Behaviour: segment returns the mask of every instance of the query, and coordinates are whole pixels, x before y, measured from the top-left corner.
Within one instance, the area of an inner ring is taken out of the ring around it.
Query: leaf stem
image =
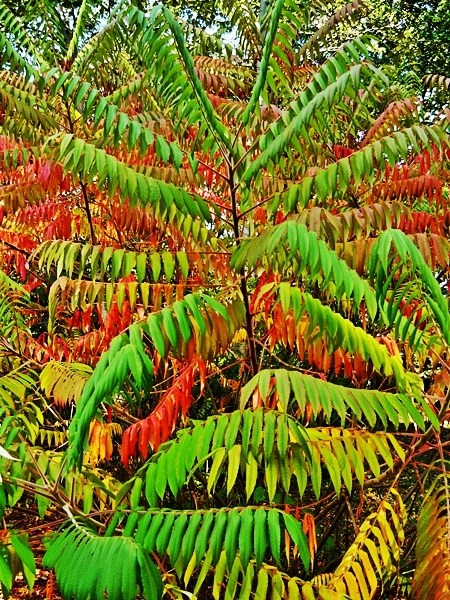
[[[252,313],[251,315],[249,297],[247,287],[246,276],[242,275],[240,279],[240,288],[245,309],[246,330],[247,332],[251,369],[252,375],[255,375],[258,371],[258,362],[254,335]],[[234,175],[235,171],[231,165],[229,167],[229,173],[228,182],[232,207],[233,229],[237,247],[241,246],[240,245],[239,217],[238,213],[236,191],[234,187]]]

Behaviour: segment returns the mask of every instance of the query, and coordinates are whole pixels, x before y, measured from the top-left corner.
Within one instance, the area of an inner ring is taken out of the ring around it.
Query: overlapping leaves
[[[448,464],[444,463],[444,473],[437,476],[428,492],[420,512],[417,524],[416,568],[414,574],[412,588],[412,597],[416,600],[435,600],[442,597],[450,587],[450,531],[449,520],[450,516],[449,503],[448,474],[446,470]]]
[[[331,577],[327,587],[347,594],[351,598],[373,598],[384,578],[392,577],[396,572],[400,561],[401,549],[405,536],[404,528],[407,522],[407,514],[402,500],[396,489],[390,489],[390,497],[382,500],[376,512],[370,514],[360,527],[357,537],[344,556],[340,564]]]
[[[413,399],[407,394],[396,394],[374,390],[356,389],[334,384],[296,371],[289,371],[285,369],[262,370],[248,382],[241,392],[241,408],[250,403],[257,404],[261,403],[267,407],[275,407],[286,412],[294,411],[298,418],[306,418],[309,413],[314,419],[323,414],[329,422],[335,412],[340,416],[342,427],[349,415],[366,420],[370,427],[374,427],[379,419],[385,428],[391,423],[398,428],[401,422],[406,428],[412,421],[425,430],[427,425],[425,419],[430,420],[435,427],[439,426],[435,415],[421,395]]]
[[[372,251],[369,268],[371,277],[375,281],[377,297],[381,299],[387,299],[386,314],[390,324],[396,324],[399,330],[399,320],[402,316],[401,310],[402,300],[409,303],[413,300],[425,301],[427,309],[439,328],[446,343],[450,344],[450,315],[448,299],[445,298],[439,285],[431,270],[425,262],[419,250],[405,234],[398,230],[388,230],[381,235]],[[413,314],[400,329],[400,335],[407,337],[408,326],[417,315]],[[405,266],[409,267],[413,275],[412,280],[405,275]],[[418,335],[417,326],[412,336]]]
[[[213,356],[227,348],[242,320],[242,301],[238,299],[231,303],[225,305],[206,295],[200,294],[191,294],[156,313],[151,314],[144,323],[131,325],[128,333],[123,333],[113,340],[108,350],[104,352],[91,377],[85,387],[69,431],[71,446],[69,453],[69,461],[72,465],[80,461],[89,426],[100,404],[111,399],[112,394],[124,384],[130,372],[138,387],[151,388],[153,375],[153,364],[145,350],[142,335],[148,336],[160,357],[164,359],[171,350],[178,357],[198,355]]]
[[[122,277],[126,277],[133,273],[138,283],[144,283],[148,277],[146,273],[151,272],[153,281],[157,283],[163,275],[168,283],[178,273],[186,281],[192,267],[192,259],[185,251],[171,252],[166,251],[147,253],[130,251],[119,248],[95,246],[88,244],[75,243],[68,240],[50,240],[39,246],[35,252],[40,269],[45,265],[47,272],[50,273],[52,267],[56,269],[57,278],[64,272],[70,279],[75,271],[80,279],[84,276],[88,276],[93,281],[97,279],[114,281]]]
[[[245,481],[245,493],[247,500],[253,496],[258,480],[265,485],[270,502],[274,499],[280,485],[288,494],[295,487],[302,497],[309,481],[317,498],[322,493],[323,471],[327,470],[334,489],[339,495],[342,483],[350,492],[354,485],[353,477],[362,485],[366,477],[367,470],[379,477],[383,461],[392,468],[395,455],[404,456],[404,451],[392,434],[382,432],[372,433],[363,430],[332,428],[303,428],[294,419],[277,411],[258,408],[244,410],[209,418],[191,429],[180,432],[179,439],[162,446],[143,469],[145,473],[145,494],[150,506],[157,506],[169,490],[175,498],[196,472],[206,469],[207,489],[211,493],[218,485],[226,486],[227,494],[231,493],[238,481]]]
[[[228,568],[231,571],[237,552],[244,570],[253,556],[258,569],[269,553],[280,566],[282,549],[281,542],[285,540],[285,530],[297,548],[305,570],[309,570],[310,561],[307,540],[300,523],[291,514],[272,508],[248,506],[241,508],[188,511],[165,510],[131,513],[128,517],[125,527],[125,535],[131,535],[149,553],[156,552],[161,556],[168,553],[171,563],[178,573],[188,579],[193,570],[200,567],[208,552],[210,564],[217,565],[224,551]],[[285,551],[289,553],[289,546]]]
[[[279,284],[270,283],[262,286],[256,305],[260,306],[267,305],[268,297],[276,304],[280,303],[284,315],[292,314],[294,320],[297,324],[305,314],[309,320],[307,331],[307,337],[311,340],[318,336],[325,338],[330,348],[334,349],[341,348],[347,352],[359,354],[366,361],[372,361],[375,370],[395,379],[398,390],[402,392],[420,393],[421,387],[421,382],[415,374],[406,371],[399,356],[391,356],[386,348],[377,342],[375,338],[360,327],[355,326],[352,322],[334,311],[310,294],[302,291],[297,287],[293,287],[287,281]]]
[[[139,589],[150,600],[158,600],[162,597],[163,587],[160,573],[140,544],[128,537],[101,537],[78,523],[69,526],[52,541],[43,559],[45,565],[53,567],[57,574],[59,586],[64,597],[86,597],[86,593],[94,599],[106,595],[112,600],[134,600]]]
[[[296,275],[308,273],[312,285],[316,280],[320,282],[321,290],[330,289],[337,298],[354,299],[358,307],[364,298],[370,318],[375,318],[377,311],[377,304],[375,294],[366,281],[361,278],[356,272],[348,268],[344,261],[340,260],[324,241],[318,239],[315,233],[308,230],[306,226],[292,220],[288,220],[279,225],[267,229],[259,236],[244,242],[233,254],[231,264],[236,270],[241,271],[246,267],[255,268],[260,264],[269,271],[282,273],[289,268]]]

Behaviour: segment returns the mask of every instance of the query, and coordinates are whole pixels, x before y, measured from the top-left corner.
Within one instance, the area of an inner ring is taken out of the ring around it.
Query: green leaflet
[[[269,537],[270,544],[270,548],[272,555],[276,562],[279,567],[280,565],[280,555],[281,533],[280,518],[280,514],[276,511],[269,511],[267,520]]]
[[[222,473],[222,466],[224,461],[226,457],[226,449],[222,447],[215,451],[213,460],[210,472],[208,478],[208,482],[207,486],[208,492],[215,488],[217,481],[219,477]]]
[[[188,515],[183,514],[177,518],[172,529],[169,542],[168,541],[167,552],[173,565],[175,565],[180,554],[182,549],[182,543],[188,524]]]
[[[170,151],[170,146],[162,136],[158,135],[156,139],[156,150],[157,156],[163,160],[166,164],[169,161],[171,152]]]
[[[257,460],[252,453],[247,453],[247,462],[245,466],[245,487],[247,502],[248,502],[255,488],[258,476],[259,464]]]
[[[162,323],[168,339],[172,347],[176,348],[178,341],[178,334],[175,322],[170,308],[166,308],[161,311]],[[163,352],[160,352],[158,348],[159,353],[163,356],[165,355],[165,350],[163,345]],[[150,318],[147,322],[148,325],[150,325]],[[160,326],[160,323],[157,324]]]
[[[300,557],[304,565],[305,570],[308,571],[310,566],[310,560],[309,553],[306,536],[303,531],[302,525],[297,521],[290,515],[286,513],[283,513],[283,517],[286,528],[293,542],[298,548]]]
[[[10,558],[9,553],[7,548],[2,544],[0,547],[0,582],[2,585],[2,587],[8,594],[11,589],[13,584],[13,574],[10,562]]]
[[[241,526],[241,522],[240,513],[237,511],[232,511],[229,513],[224,542],[224,547],[227,559],[228,567],[231,568],[238,550],[239,544],[239,534]]]
[[[253,552],[253,541],[254,513],[250,507],[243,509],[240,516],[241,520],[241,527],[239,535],[239,544],[240,556],[242,564],[245,568],[248,564],[250,557]]]
[[[219,511],[215,517],[215,524],[211,534],[210,540],[209,542],[210,546],[211,558],[213,563],[218,563],[222,557],[222,550],[226,532],[228,516],[225,512]]]
[[[254,550],[257,569],[261,566],[265,556],[268,544],[267,517],[267,511],[263,509],[255,510],[254,519]]]
[[[29,589],[31,590],[34,584],[36,573],[36,566],[34,556],[27,540],[27,536],[21,535],[13,535],[11,538],[11,543],[18,558],[21,562],[22,570]]]

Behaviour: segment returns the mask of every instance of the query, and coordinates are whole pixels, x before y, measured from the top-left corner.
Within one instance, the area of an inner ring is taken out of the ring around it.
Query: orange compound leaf
[[[206,362],[197,356],[189,365],[185,366],[175,378],[174,383],[163,395],[160,401],[150,415],[130,426],[124,433],[122,441],[121,456],[122,463],[127,467],[131,457],[136,457],[139,453],[144,459],[148,457],[149,449],[157,451],[158,447],[168,439],[173,432],[180,417],[185,417],[194,399],[192,395],[192,389],[198,376],[202,392],[206,378]]]
[[[426,212],[417,212],[412,212],[408,217],[405,215],[401,215],[397,228],[407,234],[424,233],[429,232],[442,235],[444,223],[444,219],[437,219],[436,216]]]
[[[75,343],[72,354],[75,360],[80,360],[86,364],[95,365],[98,361],[102,352],[107,348],[111,340],[104,332],[97,331],[93,331],[79,338]]]
[[[111,211],[112,219],[117,227],[122,232],[138,235],[143,240],[149,239],[155,246],[159,238],[158,233],[158,225],[156,220],[145,208],[131,208],[130,204],[127,200],[125,203],[113,202]]]
[[[47,160],[45,161],[38,161],[38,169],[37,176],[39,182],[46,191],[51,192],[60,187],[64,180],[63,166],[58,163],[54,164]]]
[[[429,149],[425,149],[419,154],[415,157],[412,164],[419,164],[419,174],[422,175],[429,173],[432,167],[437,164],[442,163],[442,160],[450,157],[450,149],[448,145],[444,146],[440,149],[433,143]]]
[[[28,278],[26,282],[23,287],[27,292],[31,292],[40,287],[42,283],[42,281],[37,277],[32,274],[28,273]]]
[[[82,308],[76,308],[72,314],[65,320],[70,331],[75,329],[86,334],[75,338],[72,348],[72,359],[92,365],[96,363],[100,357],[101,353],[108,347],[112,339],[128,328],[133,321],[133,313],[131,312],[129,300],[125,297],[120,308],[114,295],[110,307],[106,315],[102,315],[102,306],[98,304],[91,305],[87,304]],[[98,329],[93,328],[98,325]]]
[[[68,211],[62,213],[49,224],[45,230],[43,235],[44,239],[48,240],[53,239],[58,239],[67,240],[71,238],[72,234],[72,214]]]
[[[305,513],[302,522],[303,526],[303,530],[306,536],[307,536],[309,549],[311,560],[312,567],[314,563],[314,558],[317,551],[317,543],[316,530],[314,516],[310,513]]]
[[[339,160],[346,157],[351,156],[355,151],[356,150],[340,145],[334,145],[333,147],[333,151],[336,159]]]
[[[217,184],[217,176],[216,176],[214,168],[207,165],[200,165],[198,170],[199,172],[202,176],[207,186],[210,188]]]
[[[450,374],[447,370],[443,370],[436,374],[434,381],[428,392],[428,396],[434,396],[439,399],[444,399],[448,389],[450,389]]]
[[[70,188],[71,177],[65,178],[63,176],[62,166],[58,164],[53,164],[46,160],[37,159],[34,163],[26,165],[11,172],[9,178],[4,180],[4,184],[1,188],[2,201],[7,212],[11,213],[15,213],[19,208],[23,208],[32,204],[40,204],[45,202],[48,197],[55,197],[61,191],[68,191]]]
[[[22,233],[17,233],[13,231],[2,229],[0,232],[0,246],[4,242],[6,246],[13,246],[17,248],[26,252],[31,252],[36,249],[37,243],[35,239],[30,235]]]
[[[413,199],[418,199],[424,197],[430,200],[434,199],[439,206],[442,202],[442,194],[443,184],[438,177],[427,174],[415,177],[408,177],[407,173],[402,173],[402,176],[397,179],[397,171],[394,170],[391,180],[381,183],[373,189],[373,197],[377,199],[388,200],[409,200],[410,204]]]
[[[309,332],[310,322],[306,315],[296,324],[291,313],[284,315],[280,304],[271,309],[271,304],[267,305],[269,315],[267,315],[268,335],[267,339],[270,350],[274,349],[276,345],[280,344],[292,351],[296,351],[300,360],[307,361],[310,367],[321,373],[327,374],[333,371],[336,376],[344,376],[355,383],[356,387],[361,387],[367,380],[371,371],[370,364],[366,363],[359,354],[351,354],[341,349],[330,351],[327,339],[314,336],[314,332]]]
[[[115,423],[109,423],[95,420],[90,424],[89,441],[89,446],[85,457],[88,463],[95,464],[103,460],[108,460],[112,457],[113,451],[113,434],[121,434],[121,426]]]
[[[57,335],[53,335],[49,341],[44,343],[44,347],[48,355],[52,358],[56,360],[70,360],[71,354],[71,350],[69,345],[66,340]],[[42,334],[42,339],[44,339],[45,334]]]
[[[66,209],[66,211],[70,203],[46,202],[41,204],[28,206],[18,211],[15,219],[17,224],[25,225],[31,227],[52,221],[56,216],[58,211]]]
[[[42,186],[38,181],[33,180],[29,181],[7,185],[1,187],[1,193],[2,201],[7,212],[10,213],[14,213],[17,209],[25,207],[30,204],[37,204],[45,200],[46,192]]]
[[[361,147],[363,147],[371,142],[375,139],[378,139],[388,134],[393,131],[395,126],[400,124],[402,120],[409,116],[416,111],[416,103],[411,97],[397,101],[391,102],[376,120],[365,136],[361,143]]]
[[[66,341],[57,335],[49,337],[46,333],[34,338],[23,332],[19,332],[18,337],[22,355],[24,359],[35,361],[42,365],[46,364],[49,360],[68,361],[72,358],[72,353],[70,348]]]

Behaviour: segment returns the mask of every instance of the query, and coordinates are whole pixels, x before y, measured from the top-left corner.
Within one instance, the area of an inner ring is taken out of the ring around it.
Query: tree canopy
[[[407,32],[416,8],[406,4],[363,6],[357,1],[331,9],[319,2],[275,0],[256,6],[242,1],[150,6],[128,2],[0,3],[0,511],[6,525],[0,541],[0,581],[3,597],[13,596],[16,574],[21,571],[31,591],[36,578],[35,539],[45,543],[44,567],[53,569],[61,598],[124,600],[169,598],[351,600],[386,597],[437,600],[449,592],[450,499],[448,471],[450,212],[447,204],[450,154],[445,71],[423,78],[425,65],[415,66]],[[402,37],[375,19],[389,14],[405,33]],[[33,514],[40,524],[28,530],[22,514]],[[199,26],[220,15],[218,31]]]

